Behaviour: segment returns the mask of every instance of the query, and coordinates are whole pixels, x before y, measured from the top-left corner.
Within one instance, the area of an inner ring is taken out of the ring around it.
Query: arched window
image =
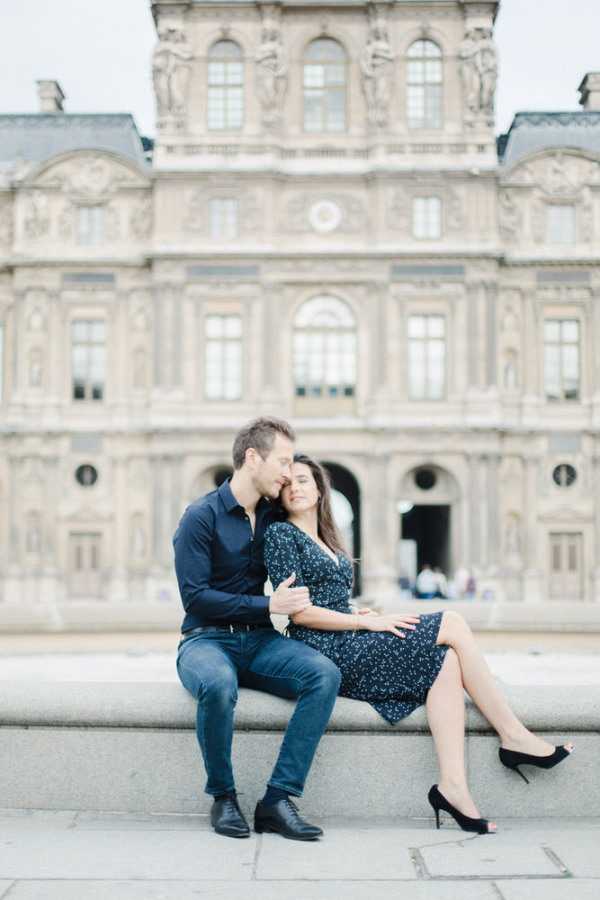
[[[330,296],[318,296],[304,303],[297,313],[294,325],[294,362],[295,392],[297,397],[329,398],[354,396],[356,383],[356,325],[353,313],[344,301]]]
[[[303,73],[304,109],[304,131],[309,132],[343,132],[346,127],[346,53],[338,42],[329,38],[320,38],[311,42],[306,51]]]
[[[208,129],[213,130],[238,129],[242,128],[244,111],[243,84],[244,77],[242,53],[239,45],[229,39],[215,42],[209,51],[208,66]]]
[[[442,124],[442,54],[438,45],[428,40],[418,40],[411,45],[408,51],[407,82],[407,111],[409,128],[440,128]]]

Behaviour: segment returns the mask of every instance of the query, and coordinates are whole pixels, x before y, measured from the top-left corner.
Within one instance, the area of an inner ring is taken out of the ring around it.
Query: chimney
[[[54,80],[37,80],[38,91],[39,111],[42,113],[64,113],[63,103],[65,96],[58,82]]]
[[[600,72],[589,72],[584,77],[578,89],[580,93],[580,103],[584,110],[589,111],[600,110]]]

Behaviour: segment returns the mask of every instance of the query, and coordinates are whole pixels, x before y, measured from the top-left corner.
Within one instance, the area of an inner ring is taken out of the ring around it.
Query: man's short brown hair
[[[287,421],[274,417],[260,417],[249,422],[238,432],[235,438],[232,451],[234,470],[240,469],[245,461],[246,450],[254,447],[264,461],[273,447],[276,435],[280,434],[292,442],[296,440],[295,432]]]

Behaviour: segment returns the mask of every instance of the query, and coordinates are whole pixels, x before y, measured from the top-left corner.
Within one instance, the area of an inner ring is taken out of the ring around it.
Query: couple
[[[317,747],[330,717],[337,694],[368,702],[392,725],[425,703],[440,766],[440,780],[428,795],[439,828],[439,810],[449,813],[463,830],[484,834],[495,831],[495,825],[481,817],[467,786],[464,761],[464,688],[500,737],[499,761],[513,770],[524,764],[550,768],[570,754],[573,745],[555,748],[528,731],[512,712],[494,680],[467,624],[454,611],[417,616],[351,610],[352,567],[332,517],[329,482],[323,468],[308,456],[294,455],[295,433],[287,423],[277,418],[259,418],[246,425],[236,436],[233,447],[234,472],[231,479],[187,508],[174,535],[175,566],[185,614],[176,664],[184,687],[197,699],[197,735],[207,774],[206,792],[214,797],[210,820],[217,834],[246,838],[251,832],[237,801],[231,762],[234,712],[239,685],[297,700],[271,778],[255,810],[254,828],[298,840],[316,840],[323,832],[303,819],[291,797],[300,797]],[[288,639],[273,628],[269,614],[287,615],[291,621]],[[275,592],[270,597],[263,594],[267,571]]]

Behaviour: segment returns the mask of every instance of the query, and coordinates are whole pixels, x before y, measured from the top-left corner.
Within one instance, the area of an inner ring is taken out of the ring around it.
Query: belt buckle
[[[233,634],[234,632],[234,628],[233,624],[229,624],[228,628],[229,628],[230,633]]]

